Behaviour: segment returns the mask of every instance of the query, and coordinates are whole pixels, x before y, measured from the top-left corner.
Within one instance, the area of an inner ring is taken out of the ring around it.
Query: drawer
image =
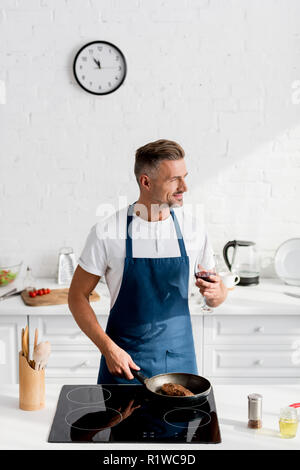
[[[62,351],[56,350],[51,352],[51,353],[45,372],[46,378],[55,377],[61,378],[64,377],[88,377],[93,378],[95,382],[97,379],[101,356],[100,352],[92,351]]]
[[[208,376],[225,377],[300,377],[300,349],[295,349],[280,345],[275,347],[267,346],[262,345],[258,347],[250,346],[237,346],[222,345],[218,346],[204,346],[204,375]]]
[[[204,344],[275,344],[300,345],[300,317],[293,315],[281,316],[273,315],[275,316],[243,315],[239,316],[235,315],[229,316],[214,315],[204,317]]]
[[[0,381],[1,385],[6,384],[10,384],[15,383],[17,374],[16,359],[15,361],[17,348],[16,343],[16,325],[11,323],[12,324],[3,324],[1,321],[0,326]]]
[[[38,341],[50,341],[53,350],[62,345],[79,346],[83,346],[92,348],[96,348],[92,341],[83,333],[75,321],[72,315],[49,315],[37,317],[35,316],[30,316],[30,328],[31,338],[33,341],[35,328],[38,328],[39,332],[39,336]],[[106,316],[98,316],[97,319],[102,328],[105,330],[108,317]]]

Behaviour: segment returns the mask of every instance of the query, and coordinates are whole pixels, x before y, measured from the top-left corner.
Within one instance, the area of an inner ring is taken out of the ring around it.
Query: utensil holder
[[[26,357],[22,355],[21,350],[19,353],[19,408],[23,410],[30,411],[39,410],[45,407],[45,370],[35,370],[31,367],[27,361]]]

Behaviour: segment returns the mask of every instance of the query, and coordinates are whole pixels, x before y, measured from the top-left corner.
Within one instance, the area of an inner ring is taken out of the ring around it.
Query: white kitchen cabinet
[[[291,345],[300,343],[300,320],[298,316],[292,315],[267,315],[263,316],[253,315],[217,315],[213,314],[212,316],[204,316],[204,322],[205,334],[204,338],[205,344],[271,344],[275,345],[280,344]]]
[[[74,319],[72,315],[66,312],[66,315],[51,315],[35,316],[30,318],[31,336],[33,337],[35,329],[38,328],[39,336],[39,341],[50,341],[51,345],[51,354],[45,372],[45,379],[47,383],[77,384],[84,383],[96,383],[101,356],[101,354],[98,349],[93,343],[81,330]],[[97,316],[97,319],[102,328],[105,330],[108,317],[106,314],[102,316]]]
[[[300,324],[299,317],[295,315],[258,316],[244,315],[213,315],[204,317],[204,338],[203,367],[204,375],[213,378],[235,379],[254,378],[262,380],[266,378],[300,378]]]
[[[233,377],[237,378],[252,377],[258,378],[271,377],[275,378],[286,377],[300,377],[300,349],[295,349],[291,347],[280,345],[275,346],[263,345],[256,346],[252,345],[210,345],[204,347],[204,375],[210,377]]]
[[[199,315],[191,315],[193,333],[195,350],[198,369],[198,373],[199,375],[203,375],[203,368],[202,370],[203,362],[203,317]]]
[[[60,349],[63,347],[75,348],[77,350],[95,347],[91,340],[82,332],[71,314],[66,313],[66,315],[52,315],[34,316],[30,317],[31,336],[33,336],[36,328],[38,328],[39,337],[39,341],[50,341],[52,350]],[[97,319],[102,328],[105,330],[108,317],[104,315],[102,316],[97,316]]]
[[[31,337],[33,338],[35,328],[39,329],[39,341],[45,341],[47,340],[51,342],[52,351],[47,365],[45,377],[47,383],[96,383],[97,379],[101,355],[96,347],[91,341],[80,329],[72,316],[67,314],[65,316],[55,315],[35,316],[30,318]],[[202,362],[203,316],[192,316],[192,324],[199,376],[202,374]],[[105,331],[108,316],[97,316],[98,322]]]
[[[98,350],[89,351],[63,350],[53,350],[49,359],[46,370],[46,378],[55,378],[59,379],[72,378],[89,378],[91,382],[95,382],[96,383],[101,355]]]
[[[10,384],[17,383],[19,371],[18,366],[18,352],[21,348],[21,334],[22,328],[25,328],[27,323],[26,317],[22,316],[14,316],[13,318],[9,316],[0,316],[0,384]]]

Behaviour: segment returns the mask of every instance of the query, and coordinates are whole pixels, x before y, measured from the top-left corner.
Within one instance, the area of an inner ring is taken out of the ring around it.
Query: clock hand
[[[97,64],[99,69],[101,68],[100,63],[101,62],[97,61],[94,57],[93,59],[96,64]]]
[[[101,67],[97,66],[99,67],[95,67],[93,68],[103,70],[106,69],[118,69],[118,67]]]

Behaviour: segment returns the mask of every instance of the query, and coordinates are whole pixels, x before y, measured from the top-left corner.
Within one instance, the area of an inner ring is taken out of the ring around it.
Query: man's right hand
[[[110,373],[115,376],[121,377],[131,381],[134,377],[129,368],[136,370],[140,370],[139,366],[135,364],[130,355],[124,350],[114,343],[103,353]]]

